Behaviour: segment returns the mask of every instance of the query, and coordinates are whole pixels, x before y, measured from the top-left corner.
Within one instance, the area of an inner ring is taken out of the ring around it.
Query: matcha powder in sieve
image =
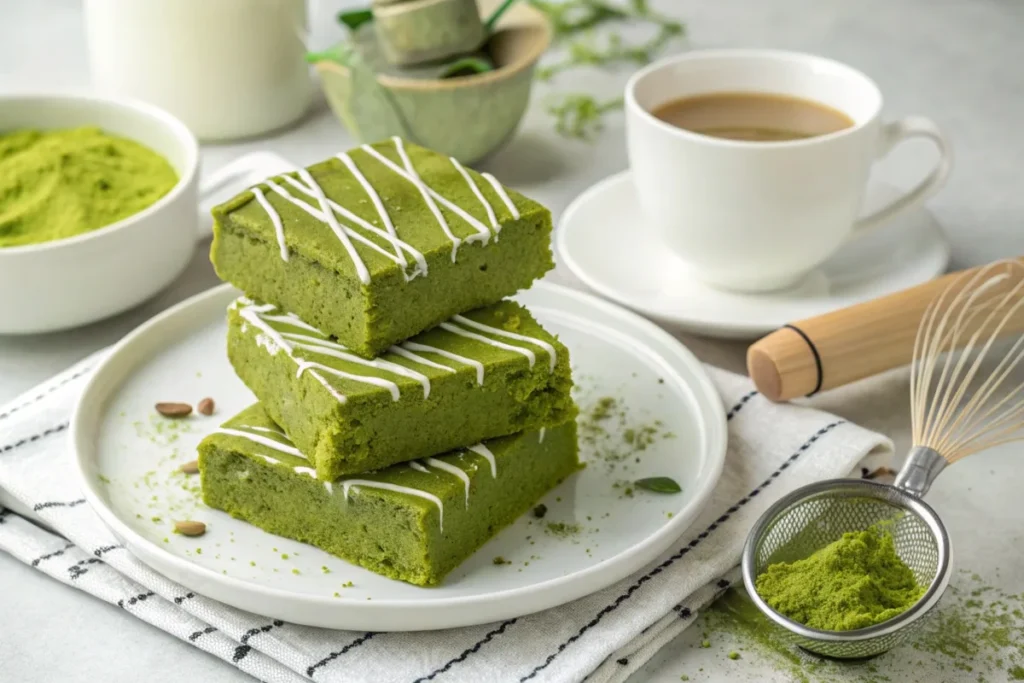
[[[145,209],[167,194],[177,183],[177,173],[163,157],[139,143],[107,133],[94,126],[73,129],[44,131],[22,130],[0,134],[0,248],[20,246],[67,238],[104,227]]]
[[[891,533],[875,526],[864,531],[847,533],[841,538],[804,559],[769,565],[756,581],[756,591],[774,610],[795,621],[820,630],[845,631],[868,627],[888,620],[904,612],[916,603],[926,591],[917,582],[913,573],[897,554]]]

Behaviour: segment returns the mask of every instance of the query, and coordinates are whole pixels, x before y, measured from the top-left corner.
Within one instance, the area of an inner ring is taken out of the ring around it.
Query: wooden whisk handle
[[[916,334],[925,309],[943,290],[967,272],[977,272],[980,268],[953,273],[903,291],[823,315],[795,322],[772,333],[753,344],[747,351],[748,372],[758,390],[770,400],[779,401],[810,395],[820,391],[841,386],[911,362]],[[1019,325],[1004,332],[1020,331]]]

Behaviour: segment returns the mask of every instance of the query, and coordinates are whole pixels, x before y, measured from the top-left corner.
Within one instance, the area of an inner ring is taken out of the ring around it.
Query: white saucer
[[[602,397],[613,396],[619,401],[607,420],[608,438],[581,438],[581,456],[589,465],[544,497],[547,514],[542,521],[528,513],[481,548],[435,588],[422,588],[381,577],[314,548],[270,534],[200,503],[197,480],[173,474],[179,464],[194,459],[197,442],[230,416],[255,400],[234,374],[225,353],[225,308],[239,293],[227,285],[203,293],[154,318],[121,341],[100,366],[82,394],[70,426],[77,476],[89,504],[138,559],[190,590],[255,613],[304,625],[372,631],[428,630],[494,622],[550,608],[604,588],[640,569],[673,545],[706,505],[718,480],[725,459],[726,429],[721,401],[700,363],[681,344],[654,324],[591,295],[540,282],[516,297],[571,349],[580,407],[592,410]],[[211,417],[194,416],[173,424],[154,415],[153,406],[157,401],[196,400],[205,395],[214,397],[218,411]],[[657,424],[657,434],[646,447],[613,462],[609,452],[622,453],[623,427],[641,428]],[[681,494],[623,493],[630,480],[667,475],[681,484]],[[200,539],[171,534],[172,520],[185,518],[206,521],[209,530]],[[549,522],[580,526],[570,536],[548,526]],[[620,411],[628,411],[628,419],[620,425]]]
[[[600,294],[667,325],[698,334],[723,338],[752,339],[768,333],[783,325],[885,295],[928,281],[944,271],[949,259],[949,246],[934,216],[924,208],[911,209],[880,228],[851,243],[796,286],[785,291],[754,295],[716,290],[688,277],[684,266],[647,228],[635,194],[629,171],[606,178],[577,197],[563,214],[554,238],[559,257],[579,279]],[[870,210],[890,200],[898,191],[882,182],[872,181],[867,190],[864,209]]]

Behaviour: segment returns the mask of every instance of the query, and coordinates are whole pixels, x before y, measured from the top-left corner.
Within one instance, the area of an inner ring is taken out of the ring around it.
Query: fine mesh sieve
[[[919,498],[946,462],[931,449],[915,449],[894,485],[850,479],[824,481],[801,488],[784,497],[767,510],[752,528],[743,552],[742,565],[744,583],[752,600],[765,615],[788,632],[794,644],[819,655],[842,659],[871,657],[891,649],[914,632],[937,603],[949,582],[951,571],[951,546],[947,532],[934,510]],[[791,620],[775,611],[758,595],[755,587],[756,579],[770,564],[804,558],[838,539],[846,532],[866,529],[877,523],[883,523],[892,535],[897,554],[913,572],[919,584],[928,587],[921,599],[907,611],[883,623],[866,628],[840,632],[815,629]]]

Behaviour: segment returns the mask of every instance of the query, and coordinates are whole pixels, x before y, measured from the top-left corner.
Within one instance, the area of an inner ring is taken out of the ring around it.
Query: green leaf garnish
[[[682,492],[680,485],[674,479],[667,477],[652,477],[636,480],[633,484],[638,488],[660,493],[671,494]]]
[[[363,24],[373,21],[374,17],[372,10],[368,8],[364,9],[341,11],[337,16],[338,21],[348,27],[348,29],[353,31]]]
[[[469,76],[494,70],[494,65],[486,59],[475,57],[465,57],[445,66],[440,75],[441,79]]]

